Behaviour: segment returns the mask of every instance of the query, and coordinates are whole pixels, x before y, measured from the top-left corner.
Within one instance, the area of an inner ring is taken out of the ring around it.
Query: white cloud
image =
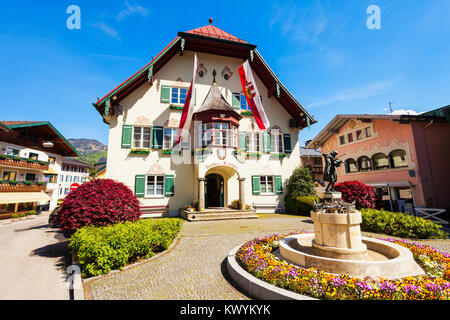
[[[393,110],[392,113],[390,111],[389,114],[396,115],[417,115],[421,113],[411,109],[396,109],[398,110]]]
[[[393,81],[382,80],[384,81],[379,81],[368,84],[362,87],[353,88],[341,90],[341,91],[330,97],[309,104],[310,107],[313,107],[325,105],[336,102],[341,102],[353,100],[362,99],[374,96],[379,94],[393,86]]]
[[[127,1],[125,1],[126,9],[121,11],[119,13],[116,18],[117,20],[122,21],[128,17],[129,16],[135,14],[137,14],[141,16],[146,16],[149,14],[149,10],[146,8],[142,6],[135,4],[137,5],[132,5]]]
[[[114,38],[117,40],[121,41],[121,39],[117,31],[108,25],[104,22],[100,22],[92,25],[94,26],[94,27],[102,31],[109,36]]]

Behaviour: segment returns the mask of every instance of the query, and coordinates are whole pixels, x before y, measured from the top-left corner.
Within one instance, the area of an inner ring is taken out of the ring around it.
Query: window
[[[229,145],[228,139],[229,129],[229,123],[227,123],[215,122],[213,126],[214,130],[214,145],[225,146]]]
[[[26,173],[25,177],[25,181],[36,181],[36,174],[32,173]]]
[[[15,148],[11,147],[7,147],[6,150],[6,155],[13,156],[19,156],[20,150],[20,149]]]
[[[357,130],[356,133],[356,140],[361,140],[362,138],[362,131],[361,130]]]
[[[246,111],[251,111],[250,107],[247,103],[247,101],[245,95],[241,94],[240,97],[240,109]]]
[[[345,144],[345,136],[340,136],[339,139],[341,145]]]
[[[164,176],[162,175],[148,175],[146,179],[146,185],[145,196],[153,197],[164,196]]]
[[[398,149],[399,150],[395,150],[390,153],[391,167],[393,168],[406,167],[408,166],[408,162],[406,158],[406,154],[404,150]]]
[[[247,136],[247,142],[246,140],[247,150],[249,152],[259,152],[260,150],[261,143],[260,140],[260,134],[258,133],[248,133]]]
[[[173,148],[176,141],[177,133],[177,129],[168,128],[164,128],[163,148],[166,149],[171,149]]]
[[[30,152],[29,155],[29,159],[36,160],[38,160],[38,154]]]
[[[359,158],[358,161],[359,170],[362,171],[367,171],[371,170],[371,163],[370,158],[367,157],[367,156],[363,156]]]
[[[347,136],[348,143],[354,142],[353,141],[353,133],[348,133]]]
[[[375,171],[376,170],[385,169],[389,168],[389,163],[388,159],[385,154],[381,153],[377,153],[379,154],[376,154],[372,157]]]
[[[260,176],[260,189],[261,194],[273,194],[274,192],[273,176]]]
[[[366,137],[371,137],[372,135],[372,128],[370,127],[366,127],[365,129]]]
[[[277,130],[272,130],[270,134],[271,136],[271,152],[274,153],[282,153],[283,151],[283,135]]]
[[[358,170],[356,163],[357,162],[353,159],[347,159],[345,162],[346,173],[350,173],[357,172]]]
[[[202,147],[204,147],[212,144],[212,125],[211,123],[201,124],[201,141]]]
[[[56,160],[56,157],[52,156],[48,156],[48,160],[49,164],[55,164]]]
[[[2,178],[2,180],[16,180],[17,176],[17,172],[13,171],[3,171]]]
[[[132,127],[134,128],[133,137],[133,147],[138,148],[150,148],[151,134],[151,128],[149,127]]]
[[[187,89],[185,88],[180,88],[172,87],[171,90],[171,103],[173,104],[177,104],[184,105],[186,99],[187,93]]]

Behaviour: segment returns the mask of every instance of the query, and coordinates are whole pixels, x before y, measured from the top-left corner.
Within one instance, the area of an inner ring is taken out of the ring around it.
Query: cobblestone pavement
[[[91,279],[85,280],[85,295],[91,299],[117,299],[202,300],[206,299],[235,300],[250,299],[246,295],[240,292],[227,281],[225,269],[225,259],[230,250],[245,242],[261,236],[266,236],[273,233],[286,233],[297,230],[313,231],[313,224],[309,218],[275,214],[263,214],[259,219],[200,222],[185,222],[177,243],[167,252],[156,256],[150,260],[119,272],[114,272],[107,275]],[[441,241],[433,240],[417,241],[425,244],[432,245],[441,250],[450,251],[450,240]],[[378,234],[363,234],[368,236],[384,238],[389,237]]]

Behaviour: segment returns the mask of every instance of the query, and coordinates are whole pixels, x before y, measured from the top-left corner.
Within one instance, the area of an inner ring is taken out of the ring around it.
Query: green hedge
[[[442,226],[425,219],[398,212],[392,212],[383,210],[369,209],[361,209],[362,218],[361,231],[380,233],[393,236],[412,239],[447,239],[449,234],[442,230]]]
[[[79,264],[82,272],[83,277],[95,276],[108,273],[112,270],[121,269],[128,264],[140,259],[150,258],[156,253],[166,250],[170,245],[180,230],[182,225],[182,220],[177,218],[163,218],[161,219],[150,219],[121,223],[102,227],[88,226],[82,228],[76,231],[71,237],[69,243],[69,248]]]
[[[310,216],[310,212],[313,208],[314,204],[314,200],[319,203],[320,202],[320,198],[316,196],[297,196],[287,195],[285,198],[285,209],[287,213],[293,214],[297,214],[306,216]]]

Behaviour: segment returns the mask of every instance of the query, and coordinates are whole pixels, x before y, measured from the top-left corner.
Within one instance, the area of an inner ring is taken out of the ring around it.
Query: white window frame
[[[247,152],[260,152],[261,150],[262,145],[261,134],[258,132],[249,132],[248,134],[247,132],[247,137],[246,146]]]
[[[163,130],[163,149],[165,149],[170,150],[174,148],[174,144],[176,140],[177,134],[177,128],[172,128],[164,127]],[[166,134],[166,130],[170,130],[170,139]]]
[[[152,131],[151,127],[147,126],[133,126],[132,138],[132,142],[133,148],[140,149],[151,149]],[[145,129],[149,129],[148,146],[144,146],[144,142],[148,142],[146,141],[144,141],[144,133]],[[138,128],[140,129],[139,138],[139,143],[137,146],[135,136],[136,132],[134,131]]]
[[[274,154],[279,154],[284,152],[284,144],[283,133],[279,130],[272,130],[270,131],[271,147],[271,153]],[[276,136],[278,136],[278,139],[276,139]],[[274,142],[276,141],[277,143],[275,144]],[[274,148],[277,147],[279,148]]]
[[[5,153],[6,155],[15,156],[20,156],[20,151],[23,150],[17,147],[9,146],[8,145],[5,149]],[[9,150],[16,150],[18,151],[17,155],[11,155],[7,152],[9,152]]]
[[[145,198],[164,198],[165,186],[165,176],[163,175],[146,175],[145,186]],[[157,184],[157,177],[162,177],[162,194],[158,195],[156,194]],[[154,195],[148,193],[148,188],[149,178],[152,178],[153,180],[153,189],[155,194],[152,194]]]
[[[260,176],[260,195],[275,195],[275,180],[274,176]],[[272,192],[268,192],[267,190],[269,190],[268,185],[269,187],[269,178],[271,178],[272,190]],[[266,192],[263,192],[263,185],[264,183],[265,187]]]

